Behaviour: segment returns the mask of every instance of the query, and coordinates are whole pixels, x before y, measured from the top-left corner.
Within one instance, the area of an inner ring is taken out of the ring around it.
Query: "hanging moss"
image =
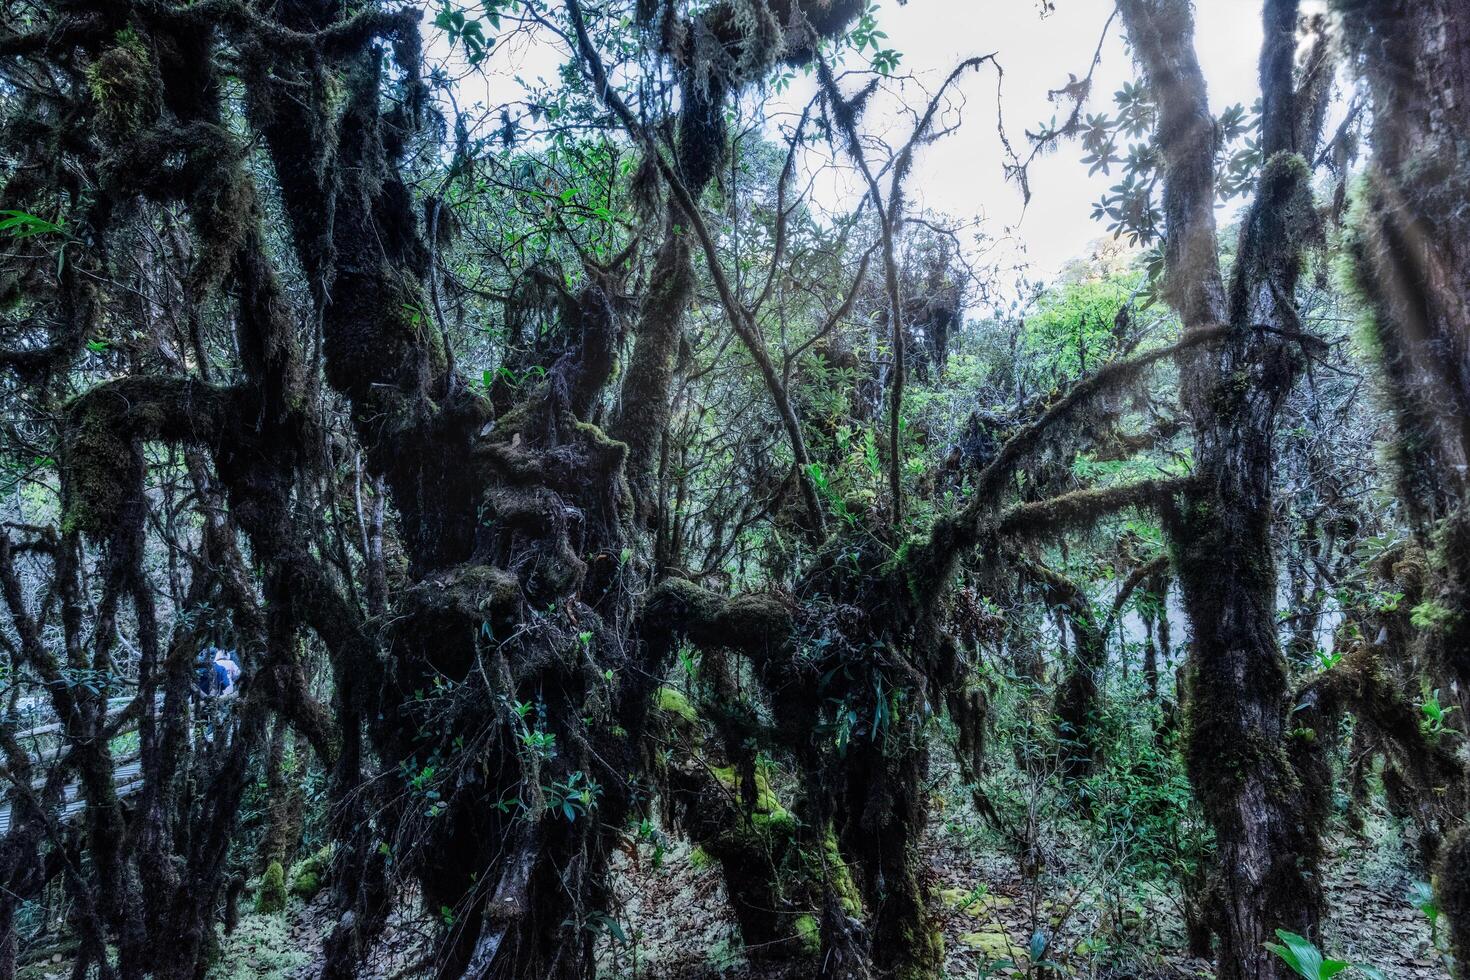
[[[99,122],[106,135],[113,140],[125,139],[157,118],[161,102],[158,84],[158,69],[147,47],[137,32],[131,26],[117,33],[115,45],[103,51],[86,70],[88,88],[96,106]]]

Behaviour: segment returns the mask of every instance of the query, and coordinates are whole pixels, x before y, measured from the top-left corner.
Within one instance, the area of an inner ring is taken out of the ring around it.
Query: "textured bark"
[[[1228,291],[1217,259],[1214,171],[1216,133],[1194,48],[1192,14],[1184,0],[1125,0],[1119,5],[1132,46],[1154,90],[1160,113],[1157,136],[1164,158],[1165,292],[1189,332],[1227,323],[1229,334],[1216,350],[1181,359],[1181,400],[1193,423],[1195,479],[1166,516],[1175,567],[1193,633],[1188,677],[1187,758],[1191,781],[1217,836],[1220,897],[1218,975],[1229,980],[1285,977],[1287,968],[1263,947],[1278,927],[1314,936],[1322,909],[1315,873],[1320,822],[1302,815],[1319,811],[1307,797],[1288,756],[1288,677],[1277,643],[1274,603],[1276,576],[1270,536],[1273,441],[1277,410],[1300,369],[1302,336],[1293,297],[1303,245],[1312,222],[1308,169],[1301,155],[1311,153],[1317,137],[1302,132],[1292,72],[1298,6],[1289,0],[1267,1],[1261,69],[1264,165],[1254,203],[1244,219],[1236,266]]]
[[[1399,432],[1392,452],[1398,466],[1401,498],[1418,524],[1421,540],[1439,556],[1429,570],[1426,595],[1450,614],[1446,622],[1423,637],[1429,669],[1458,684],[1461,709],[1470,708],[1470,510],[1470,245],[1470,58],[1470,34],[1462,4],[1449,0],[1423,2],[1335,0],[1348,46],[1373,96],[1372,160],[1354,219],[1352,247],[1357,283],[1369,308],[1371,330]],[[1470,976],[1470,885],[1466,830],[1460,829],[1447,846],[1436,879],[1440,905],[1448,919],[1460,976]]]

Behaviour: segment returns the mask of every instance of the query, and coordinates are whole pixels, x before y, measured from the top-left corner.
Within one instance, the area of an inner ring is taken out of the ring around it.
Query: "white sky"
[[[1002,108],[1012,145],[1022,157],[1028,152],[1024,133],[1065,110],[1049,102],[1046,93],[1067,83],[1069,73],[1085,76],[1114,3],[1109,0],[1057,0],[1055,13],[1042,17],[1034,0],[912,0],[905,6],[886,0],[879,9],[880,26],[889,34],[888,44],[903,53],[902,67],[937,85],[962,58],[994,52],[1004,71]],[[1023,245],[1037,275],[1048,276],[1068,259],[1087,253],[1089,243],[1106,233],[1103,227],[1090,219],[1091,206],[1120,175],[1088,177],[1079,144],[1066,142],[1053,154],[1036,159],[1030,168],[1032,201],[1024,211],[1019,187],[1003,178],[1003,151],[995,127],[995,72],[986,70],[962,83],[967,100],[962,128],[923,150],[908,186],[912,203],[956,215],[985,214],[993,235],[1009,230]],[[1259,0],[1199,0],[1197,7],[1197,47],[1215,113],[1237,101],[1249,106],[1258,95],[1257,62],[1262,32]],[[1123,42],[1121,23],[1115,19],[1102,50],[1102,60],[1095,73],[1089,111],[1113,113],[1112,93],[1136,74]]]
[[[995,72],[988,68],[966,76],[959,88],[965,99],[963,127],[920,152],[907,188],[911,204],[965,219],[983,215],[987,232],[998,239],[1009,235],[1030,262],[1032,276],[1048,277],[1070,258],[1084,255],[1106,229],[1090,219],[1091,206],[1119,176],[1087,176],[1079,144],[1067,143],[1031,164],[1031,206],[1023,210],[1020,188],[1004,179],[1002,151],[996,129]],[[1069,74],[1086,75],[1113,0],[1056,0],[1056,12],[1042,17],[1037,0],[911,0],[901,7],[896,0],[882,0],[877,16],[889,46],[903,53],[900,70],[931,90],[965,57],[994,53],[1004,70],[1003,109],[1010,142],[1023,157],[1028,149],[1024,131],[1066,110],[1049,102],[1046,93],[1066,83]],[[1249,106],[1258,95],[1257,62],[1261,37],[1260,0],[1196,0],[1196,45],[1215,113],[1237,101]],[[567,55],[562,48],[521,38],[496,49],[483,76],[472,72],[461,82],[461,106],[478,101],[491,106],[520,97],[513,75],[556,79],[556,68]],[[1112,92],[1136,75],[1124,45],[1120,21],[1115,19],[1102,51],[1088,111],[1113,113]],[[800,74],[783,98],[772,97],[766,106],[773,115],[801,106],[814,90],[814,82]],[[442,32],[427,25],[430,55],[443,58],[448,52]],[[877,103],[864,118],[864,129],[874,131],[892,117]],[[925,105],[928,96],[912,84],[902,97],[912,106]],[[910,124],[901,122],[889,139],[899,144]],[[829,188],[818,192],[823,197],[842,194]]]

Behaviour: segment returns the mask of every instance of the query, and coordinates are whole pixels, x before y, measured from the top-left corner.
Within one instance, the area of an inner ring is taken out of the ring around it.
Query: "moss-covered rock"
[[[1009,959],[1013,958],[1013,946],[1004,928],[998,925],[991,925],[977,931],[962,934],[959,938],[959,942],[966,947],[979,951],[989,960]]]
[[[990,917],[1000,910],[1014,906],[1014,900],[1006,896],[990,893],[979,894],[961,889],[944,889],[939,894],[940,899],[947,905],[969,916],[977,918]]]
[[[332,855],[332,847],[327,845],[294,866],[289,875],[289,892],[309,903],[329,880]]]

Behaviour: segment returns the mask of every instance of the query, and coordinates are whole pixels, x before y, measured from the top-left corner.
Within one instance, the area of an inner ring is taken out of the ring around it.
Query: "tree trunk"
[[[1236,266],[1228,294],[1220,271],[1214,216],[1215,129],[1194,48],[1191,10],[1185,0],[1125,0],[1119,4],[1132,46],[1155,92],[1160,114],[1157,137],[1164,157],[1165,293],[1189,332],[1225,322],[1230,330],[1221,347],[1181,359],[1181,400],[1193,423],[1195,477],[1166,518],[1176,571],[1193,631],[1188,678],[1187,762],[1192,784],[1217,837],[1221,903],[1218,968],[1223,980],[1276,980],[1288,975],[1285,966],[1263,947],[1278,927],[1315,936],[1322,901],[1315,873],[1324,810],[1319,787],[1305,793],[1288,757],[1288,675],[1277,641],[1274,603],[1277,581],[1270,534],[1274,431],[1277,411],[1299,368],[1300,325],[1293,305],[1299,253],[1313,218],[1309,190],[1310,173],[1300,154],[1311,153],[1315,137],[1302,139],[1292,73],[1298,5],[1292,0],[1267,0],[1261,65],[1264,167],[1254,203],[1244,221]]]
[[[1373,96],[1373,156],[1356,214],[1352,249],[1358,286],[1372,311],[1369,321],[1399,431],[1392,455],[1398,466],[1400,494],[1426,545],[1432,537],[1441,558],[1430,567],[1430,601],[1445,614],[1442,627],[1426,631],[1429,667],[1458,685],[1462,718],[1470,707],[1470,457],[1470,247],[1470,190],[1465,173],[1470,154],[1470,28],[1459,0],[1334,0],[1346,39]],[[1445,848],[1436,880],[1440,906],[1448,919],[1460,977],[1470,976],[1470,832],[1463,827]]]

